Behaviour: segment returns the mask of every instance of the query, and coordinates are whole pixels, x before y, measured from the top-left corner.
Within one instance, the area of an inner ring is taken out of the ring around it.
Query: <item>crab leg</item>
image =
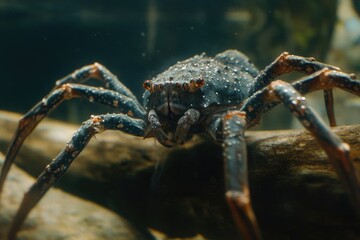
[[[331,127],[335,127],[337,125],[336,122],[334,110],[334,100],[333,93],[332,89],[324,89],[324,96],[325,106],[328,118],[329,119],[329,123]]]
[[[223,141],[225,168],[226,198],[237,227],[240,231],[243,237],[248,240],[261,239],[260,232],[251,204],[248,182],[247,156],[245,139],[244,136],[244,130],[246,126],[246,116],[245,112],[231,111],[223,116],[223,131],[224,141]]]
[[[333,66],[316,61],[314,58],[306,58],[301,56],[291,55],[287,52],[284,52],[263,70],[260,73],[256,78],[254,87],[251,92],[251,94],[265,87],[270,84],[273,80],[280,76],[294,71],[301,72],[307,74],[311,74],[322,69],[327,68],[333,70],[341,70],[337,67]]]
[[[63,100],[82,97],[88,99],[92,102],[93,101],[119,109],[124,112],[139,118],[144,118],[145,112],[142,106],[136,100],[114,91],[106,89],[102,89],[78,84],[65,84],[54,90],[46,97],[38,103],[27,113],[23,117],[20,121],[16,132],[10,144],[0,176],[0,196],[7,175],[18,151],[27,137],[35,128],[47,115],[51,111],[61,104]]]
[[[360,189],[359,184],[360,182],[357,178],[356,170],[350,158],[349,153],[350,149],[349,145],[345,143],[337,136],[330,129],[308,104],[303,96],[297,91],[295,87],[290,84],[280,80],[273,82],[261,91],[260,91],[251,98],[243,105],[242,110],[247,112],[247,122],[254,122],[264,110],[268,110],[266,107],[269,103],[274,102],[276,103],[281,102],[285,105],[302,124],[318,141],[326,153],[329,159],[332,163],[341,179],[343,180],[350,196],[350,199],[360,215]],[[309,80],[309,82],[304,81],[302,82],[303,86],[308,85],[313,90],[322,85],[320,84],[316,85],[316,81]],[[327,73],[325,70],[326,75],[334,76],[335,75],[339,77],[346,74],[335,72]],[[358,82],[354,87],[346,88],[346,90],[359,94],[359,92],[354,91],[359,84]],[[342,80],[342,84],[349,86],[351,86],[351,78],[350,77],[348,84]],[[258,106],[256,107],[249,107],[255,104]],[[301,89],[305,92],[305,87]],[[338,82],[333,84],[337,86]],[[332,80],[339,79],[339,78],[335,78]]]
[[[341,70],[337,67],[333,66],[316,61],[314,58],[306,58],[301,56],[291,55],[287,52],[284,52],[263,70],[260,73],[256,78],[254,87],[250,91],[251,95],[270,84],[271,81],[284,74],[296,71],[301,72],[305,74],[311,74],[325,68],[333,70]],[[325,103],[326,109],[331,126],[335,126],[336,124],[333,107],[332,89],[325,89],[324,92]]]
[[[68,75],[61,79],[56,82],[55,88],[61,87],[63,85],[67,83],[80,83],[85,81],[89,79],[95,79],[100,80],[104,82],[106,88],[112,90],[129,97],[137,101],[136,97],[133,94],[121,81],[105,67],[98,63],[93,63],[95,64],[88,65],[81,68]]]
[[[356,95],[360,96],[360,81],[356,79],[355,75],[341,72],[325,68],[305,78],[300,80],[293,83],[293,86],[302,94],[321,89],[325,90],[324,91],[324,96],[326,109],[329,121],[331,127],[336,126],[336,122],[333,107],[333,97],[332,88],[336,87]]]
[[[143,136],[146,124],[142,119],[135,119],[123,114],[107,114],[103,115],[94,116],[90,119],[84,122],[80,128],[76,131],[71,139],[66,146],[52,162],[46,166],[45,170],[40,175],[25,195],[12,223],[8,239],[14,239],[19,229],[30,211],[40,200],[47,191],[66,171],[72,162],[80,153],[85,147],[91,138],[96,134],[106,130],[117,130],[137,136]]]
[[[334,70],[330,70],[325,68],[301,79],[291,84],[299,93],[303,95],[315,91],[320,90],[324,90],[325,95],[325,101],[330,103],[331,106],[327,111],[330,122],[330,126],[335,126],[336,123],[333,110],[331,107],[333,105],[332,101],[333,101],[332,91],[327,91],[335,88],[339,88],[343,90],[351,93],[355,95],[360,96],[360,81],[356,79],[354,75],[341,72]],[[259,97],[266,88],[264,88],[256,93],[251,97],[247,101],[243,106],[242,109],[248,113],[248,126],[252,126],[255,125],[259,116],[257,112],[251,110],[253,109],[261,109],[261,113],[267,112],[280,103],[280,101],[271,101],[265,105],[263,100],[261,101],[256,101]],[[326,104],[327,109],[328,108],[328,104]]]

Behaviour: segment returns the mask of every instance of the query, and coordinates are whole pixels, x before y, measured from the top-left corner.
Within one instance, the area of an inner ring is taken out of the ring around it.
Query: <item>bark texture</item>
[[[237,239],[236,234],[223,197],[223,174],[221,146],[203,138],[196,137],[182,146],[168,149],[161,146],[152,139],[145,140],[117,132],[109,131],[96,136],[74,162],[68,171],[58,183],[58,187],[77,195],[100,204],[112,210],[138,226],[151,227],[171,237],[193,237],[200,234],[210,239]],[[265,239],[360,239],[360,222],[350,204],[343,186],[326,156],[312,136],[303,130],[247,132],[249,162],[249,175],[253,206]],[[63,148],[78,126],[51,120],[44,120],[25,143],[16,160],[17,164],[31,174],[37,176],[51,159]],[[360,173],[360,125],[336,127],[332,130],[351,146],[351,157]],[[0,150],[4,152],[16,128],[20,115],[2,111],[0,111]],[[21,191],[14,189],[10,191]]]

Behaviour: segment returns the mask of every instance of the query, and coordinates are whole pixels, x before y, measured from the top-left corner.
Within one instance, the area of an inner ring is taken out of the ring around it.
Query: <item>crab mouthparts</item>
[[[180,104],[175,103],[169,99],[167,99],[169,100],[165,103],[161,105],[156,108],[156,111],[165,116],[180,116],[187,110],[185,106]]]

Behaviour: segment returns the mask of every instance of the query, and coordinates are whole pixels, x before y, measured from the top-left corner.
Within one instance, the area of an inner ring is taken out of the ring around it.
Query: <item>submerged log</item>
[[[54,240],[57,239],[87,239],[92,240],[103,239],[135,240],[144,239],[149,239],[141,233],[125,219],[106,209],[98,205],[91,202],[69,194],[57,189],[51,189],[42,200],[38,207],[33,210],[18,235],[19,239],[27,240],[40,239]],[[34,180],[33,178],[15,166],[10,173],[2,197],[0,205],[0,239],[5,239],[10,226],[11,221],[19,205],[24,193],[29,187]],[[0,152],[0,167],[2,167],[4,161],[4,157]]]
[[[161,146],[152,139],[145,140],[118,132],[109,131],[96,136],[74,162],[68,171],[58,183],[58,187],[77,195],[105,206],[139,225],[148,226],[163,232],[170,236],[187,237],[201,234],[211,239],[236,239],[236,234],[223,197],[223,183],[222,154],[220,145],[199,137],[195,137],[184,145],[168,149]],[[249,175],[253,206],[265,239],[345,239],[360,239],[360,222],[350,204],[343,186],[326,156],[312,136],[304,130],[290,130],[288,131],[273,131],[247,132],[249,163]],[[17,164],[36,177],[51,159],[63,148],[78,126],[51,120],[44,120],[25,143],[16,160]],[[360,125],[336,127],[332,130],[351,146],[351,157],[360,173]],[[0,115],[0,150],[5,150],[16,128],[20,115],[2,111]]]

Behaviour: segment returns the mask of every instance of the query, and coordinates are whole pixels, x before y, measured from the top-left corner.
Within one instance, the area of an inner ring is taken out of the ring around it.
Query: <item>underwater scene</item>
[[[66,1],[48,1],[0,0],[0,170],[0,239],[126,239],[142,240],[323,239],[360,239],[360,79],[360,0],[287,1],[283,0],[210,0]]]

